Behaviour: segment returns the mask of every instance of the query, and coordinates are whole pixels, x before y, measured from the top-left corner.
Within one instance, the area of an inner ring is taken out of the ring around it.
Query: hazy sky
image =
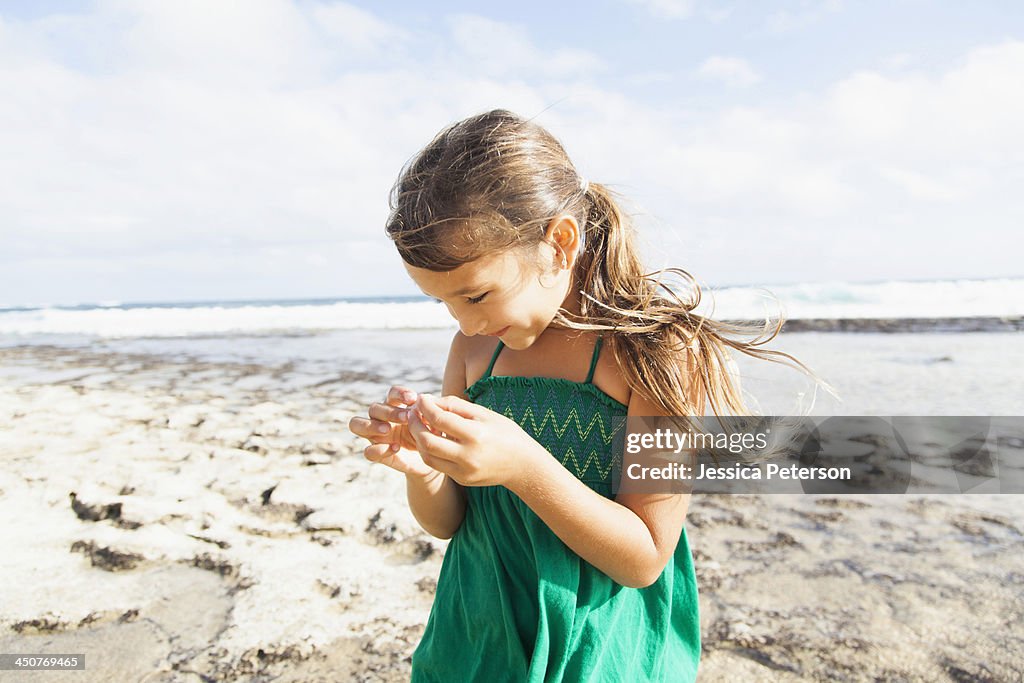
[[[747,2],[604,0],[587,3],[371,2],[347,3],[266,0],[114,0],[93,2],[0,2],[0,304],[289,298],[416,293],[383,231],[388,191],[402,165],[445,124],[497,106],[536,117],[563,141],[582,173],[629,196],[651,266],[680,265],[708,284],[1020,276],[1024,237],[1024,4],[1017,2],[840,1]]]

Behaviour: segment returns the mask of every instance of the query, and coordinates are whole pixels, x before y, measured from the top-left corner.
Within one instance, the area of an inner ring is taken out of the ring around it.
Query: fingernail
[[[400,449],[400,445],[396,443],[395,443],[391,445],[389,450],[393,452],[398,452]]]
[[[402,422],[408,422],[409,418],[409,410],[401,410],[398,414],[398,419]]]
[[[384,434],[388,433],[390,429],[387,425],[378,425],[377,430],[379,433]]]
[[[410,403],[415,401],[417,397],[415,392],[410,391],[406,391],[401,394],[403,399],[406,403]]]

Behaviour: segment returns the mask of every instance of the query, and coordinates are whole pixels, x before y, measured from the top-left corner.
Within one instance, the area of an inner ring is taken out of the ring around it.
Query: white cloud
[[[445,124],[498,105],[534,116],[563,140],[583,174],[621,189],[644,209],[645,238],[657,255],[715,281],[818,278],[827,263],[829,277],[925,276],[923,260],[900,257],[901,251],[927,242],[938,273],[956,266],[939,247],[965,261],[981,252],[977,231],[1010,236],[1023,215],[1024,97],[1016,86],[1024,75],[1024,43],[1012,41],[975,49],[946,71],[857,72],[817,92],[758,106],[688,109],[669,96],[658,106],[596,82],[590,75],[603,64],[594,53],[543,46],[521,27],[465,15],[451,19],[440,34],[413,33],[362,10],[325,15],[314,5],[271,2],[239,5],[104,3],[92,14],[38,22],[0,22],[0,268],[0,299],[16,302],[30,298],[141,299],[298,296],[412,291],[383,232],[387,191],[403,163]],[[355,25],[370,27],[364,43],[356,36],[340,54],[336,46]],[[1010,250],[988,251],[974,262],[1010,263]],[[898,246],[879,256],[866,245],[872,236]],[[402,57],[391,59],[390,41],[398,41]],[[345,60],[375,54],[381,57],[349,65]]]
[[[919,60],[915,54],[907,52],[897,52],[884,57],[879,61],[884,68],[894,70],[901,70],[913,65]]]
[[[761,77],[747,61],[741,58],[721,56],[712,56],[699,65],[694,73],[701,79],[721,82],[731,86],[743,87],[751,85],[760,81]]]
[[[160,0],[106,0],[102,6],[108,19],[124,27],[123,32],[115,31],[109,36],[121,43],[134,60],[131,68],[149,73],[179,74],[190,80],[207,79],[236,84],[286,84],[319,73],[326,58],[324,46],[316,40],[308,20],[297,6],[287,0],[225,0],[211,3],[204,0],[177,0],[171,3]]]
[[[925,162],[1002,164],[1019,159],[1024,152],[1024,132],[1015,122],[1024,119],[1024,93],[1014,85],[1024,79],[1024,42],[1008,41],[1001,44],[976,49],[967,54],[960,64],[937,76],[914,72],[894,78],[869,71],[855,74],[832,87],[824,100],[822,114],[827,117],[839,139],[867,154]]]
[[[913,170],[885,166],[878,170],[881,177],[891,182],[904,191],[909,198],[926,202],[955,202],[969,198],[973,192],[986,183],[987,179],[981,174],[968,172],[962,169],[954,173],[943,173],[943,175],[954,176],[946,179]]]
[[[896,77],[866,71],[853,74],[822,92],[772,106],[735,108],[715,113],[699,125],[693,123],[669,136],[660,166],[671,169],[679,191],[692,202],[715,206],[740,201],[774,212],[840,217],[846,211],[881,211],[874,205],[896,207],[911,199],[923,211],[933,204],[970,206],[1023,178],[1024,132],[1015,122],[1024,119],[1024,92],[1012,86],[1024,77],[1024,43],[1012,41],[971,51],[958,64],[941,74],[910,73]]]
[[[733,15],[734,7],[710,7],[704,10],[703,15],[707,20],[713,23],[720,23],[725,21]]]
[[[670,19],[684,19],[690,17],[693,12],[695,4],[695,0],[628,0],[632,4],[639,5],[655,16]]]
[[[850,207],[859,194],[858,188],[842,178],[842,163],[835,159],[819,155],[814,148],[814,128],[788,112],[775,113],[751,108],[737,108],[722,113],[713,120],[688,132],[677,144],[670,147],[678,190],[688,201],[696,205],[724,207],[740,200],[768,212],[807,217],[834,214]]]
[[[450,18],[450,24],[460,68],[469,71],[483,73],[496,77],[528,73],[559,77],[584,76],[591,75],[603,67],[602,61],[593,53],[583,50],[558,46],[536,45],[530,39],[526,30],[522,27],[474,15],[461,14]]]
[[[327,5],[315,5],[312,9],[312,14],[317,24],[327,32],[331,39],[341,41],[343,49],[356,50],[359,54],[377,56],[411,40],[411,34],[402,28],[383,21],[371,13],[353,5],[340,2],[335,2]]]
[[[784,33],[806,28],[819,22],[828,16],[840,12],[843,8],[843,0],[799,0],[794,7],[781,9],[774,12],[768,17],[765,26],[768,31],[775,33]]]

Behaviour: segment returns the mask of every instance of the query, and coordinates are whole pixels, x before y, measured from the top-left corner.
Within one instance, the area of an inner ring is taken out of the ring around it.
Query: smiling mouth
[[[486,336],[492,336],[499,337],[508,332],[511,326],[506,326],[506,327],[493,333],[487,333]]]

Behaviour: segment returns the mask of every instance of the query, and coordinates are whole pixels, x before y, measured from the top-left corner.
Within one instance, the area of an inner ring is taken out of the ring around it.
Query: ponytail
[[[591,182],[586,193],[585,248],[576,266],[581,296],[580,316],[572,320],[560,312],[557,320],[566,327],[589,330],[611,331],[607,342],[630,388],[671,416],[703,416],[706,403],[714,415],[751,415],[744,399],[730,349],[756,358],[785,363],[814,376],[799,360],[783,352],[760,348],[778,336],[784,320],[766,320],[764,325],[717,321],[694,313],[701,300],[701,288],[690,274],[674,267],[645,274],[635,243],[632,226],[607,187]],[[687,290],[683,296],[667,277],[681,277]]]

